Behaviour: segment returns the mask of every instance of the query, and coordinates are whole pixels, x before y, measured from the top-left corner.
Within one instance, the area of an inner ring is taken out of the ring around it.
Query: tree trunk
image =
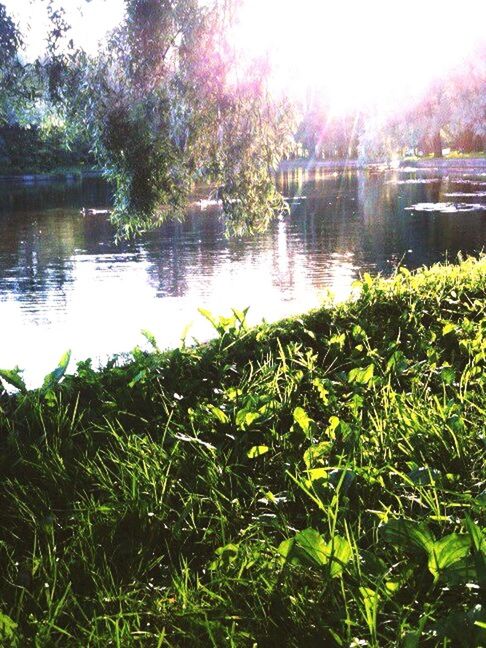
[[[442,142],[440,130],[439,130],[434,134],[433,139],[433,148],[434,156],[440,158],[442,158]]]

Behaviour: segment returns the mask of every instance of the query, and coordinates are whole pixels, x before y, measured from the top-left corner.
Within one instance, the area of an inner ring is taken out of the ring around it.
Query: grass
[[[366,646],[486,646],[485,433],[486,389],[486,257],[455,265],[435,267],[411,274],[403,268],[391,282],[364,276],[359,299],[257,329],[247,329],[242,312],[227,318],[211,318],[219,336],[211,343],[162,353],[156,348],[149,354],[136,349],[130,362],[122,365],[115,359],[99,373],[83,362],[74,377],[53,372],[41,390],[0,396],[0,645],[5,646]]]

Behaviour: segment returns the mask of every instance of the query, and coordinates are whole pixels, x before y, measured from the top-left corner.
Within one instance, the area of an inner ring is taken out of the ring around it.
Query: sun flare
[[[317,0],[301,0],[297,3],[290,0],[245,0],[238,25],[234,33],[234,42],[244,60],[263,58],[272,66],[272,91],[306,101],[316,96],[326,101],[330,110],[339,113],[379,104],[383,107],[391,107],[418,96],[433,80],[459,67],[478,45],[485,43],[486,3],[482,0],[464,0],[459,13],[456,0],[411,0],[404,5],[379,0],[336,2]]]

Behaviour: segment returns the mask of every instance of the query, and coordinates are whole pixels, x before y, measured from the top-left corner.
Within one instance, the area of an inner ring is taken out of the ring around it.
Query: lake
[[[81,207],[107,208],[111,202],[111,190],[102,179],[93,178],[82,181],[38,183],[0,182],[0,368],[21,367],[30,386],[37,386],[67,348],[72,349],[74,361],[91,357],[97,360],[147,344],[140,329],[152,331],[162,348],[177,345],[188,324],[187,340],[206,340],[212,333],[209,323],[197,312],[200,306],[218,314],[228,314],[231,308],[250,308],[248,316],[251,323],[295,314],[319,305],[329,288],[339,300],[349,295],[353,281],[362,273],[390,275],[399,263],[411,268],[483,249],[486,243],[486,173],[455,169],[397,170],[388,172],[311,170],[298,168],[278,175],[277,182],[290,203],[290,214],[275,221],[265,234],[238,240],[226,240],[218,206],[192,205],[184,222],[170,223],[130,244],[114,245],[113,230],[105,215],[82,216]],[[457,211],[449,204],[459,203],[468,211]]]

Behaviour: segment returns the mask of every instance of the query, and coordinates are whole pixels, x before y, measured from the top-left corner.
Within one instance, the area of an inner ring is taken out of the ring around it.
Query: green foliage
[[[150,332],[145,333],[153,351],[134,350],[131,359],[114,358],[102,371],[95,371],[88,360],[48,390],[0,395],[0,641],[7,645],[170,646],[334,646],[477,647],[485,644],[486,528],[484,497],[484,419],[486,411],[486,258],[398,275],[391,281],[364,277],[360,295],[352,302],[255,329],[247,328],[243,312],[220,318],[205,312],[219,337],[207,344],[160,353]],[[455,372],[452,381],[444,373],[445,368]]]

